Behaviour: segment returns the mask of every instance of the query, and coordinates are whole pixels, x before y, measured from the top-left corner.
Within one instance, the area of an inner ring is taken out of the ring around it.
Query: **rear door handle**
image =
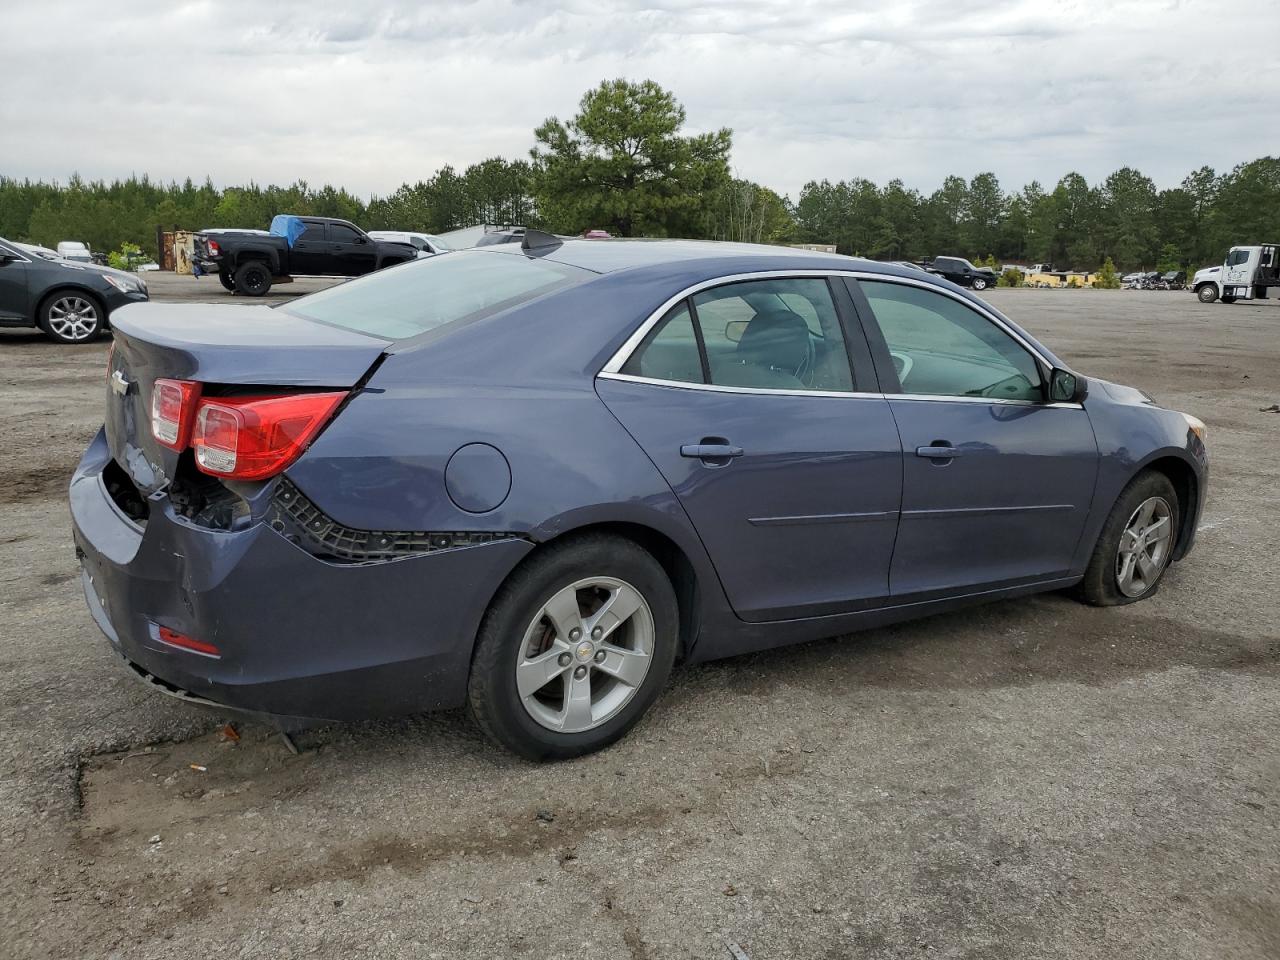
[[[699,459],[705,462],[718,463],[726,463],[731,460],[744,455],[743,448],[725,443],[700,443],[682,445],[680,451],[681,457]]]
[[[952,446],[934,445],[928,446],[918,446],[916,452],[917,456],[936,459],[950,459],[960,455],[961,451],[957,448]]]

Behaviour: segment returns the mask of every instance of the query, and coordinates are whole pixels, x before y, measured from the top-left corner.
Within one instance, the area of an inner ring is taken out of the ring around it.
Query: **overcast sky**
[[[685,103],[691,129],[733,128],[735,171],[794,197],[807,179],[866,177],[881,183],[894,177],[929,192],[947,175],[994,170],[1008,190],[1035,178],[1049,185],[1073,168],[1093,182],[1122,165],[1134,165],[1167,187],[1203,163],[1221,169],[1280,150],[1280,3],[1268,0],[1233,7],[1209,0],[1076,0],[833,2],[829,0],[570,0],[302,0],[167,0],[105,4],[100,0],[0,3],[0,48],[6,81],[0,104],[0,174],[36,178],[107,178],[145,172],[162,179],[211,176],[219,186],[249,181],[335,183],[366,197],[423,178],[448,162],[460,168],[489,156],[527,157],[534,126],[550,115],[570,118],[583,92],[605,78],[655,79]]]

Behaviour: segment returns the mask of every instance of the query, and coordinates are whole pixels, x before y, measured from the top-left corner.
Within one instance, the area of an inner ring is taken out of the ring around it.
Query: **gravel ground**
[[[676,670],[670,690],[630,737],[601,756],[537,767],[496,751],[457,713],[304,732],[296,757],[266,728],[239,724],[240,741],[223,742],[220,719],[151,693],[126,676],[84,610],[68,526],[64,487],[78,454],[101,421],[105,344],[66,349],[24,332],[0,332],[0,903],[0,957],[531,957],[731,958],[730,943],[750,957],[1273,958],[1280,956],[1280,611],[1276,570],[1280,547],[1280,414],[1261,410],[1280,401],[1280,303],[1201,306],[1188,293],[992,290],[989,297],[1083,371],[1137,385],[1209,422],[1214,483],[1196,551],[1170,572],[1158,596],[1131,607],[1096,611],[1057,594],[1012,601],[846,638]],[[231,301],[214,280],[150,277],[156,298]]]

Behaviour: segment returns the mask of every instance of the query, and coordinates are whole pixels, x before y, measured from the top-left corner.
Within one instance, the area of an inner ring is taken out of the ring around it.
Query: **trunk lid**
[[[180,454],[156,442],[151,431],[150,408],[153,383],[158,377],[191,380],[217,387],[290,387],[349,388],[358,383],[385,352],[387,341],[305,319],[270,307],[199,304],[136,304],[114,312],[111,319],[115,342],[108,378],[105,427],[111,453],[146,496],[165,487],[174,476]]]

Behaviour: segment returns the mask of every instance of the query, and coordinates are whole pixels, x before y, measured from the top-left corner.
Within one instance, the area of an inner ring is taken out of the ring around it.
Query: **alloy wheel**
[[[87,340],[97,333],[99,322],[97,310],[91,301],[78,296],[65,296],[55,301],[49,308],[48,319],[49,329],[60,339],[71,342],[79,342]]]
[[[1121,535],[1116,558],[1116,581],[1119,589],[1126,597],[1138,597],[1149,591],[1156,583],[1169,559],[1173,541],[1172,512],[1169,504],[1163,497],[1151,497],[1139,505],[1131,515]]]
[[[653,659],[655,631],[653,614],[641,593],[630,584],[615,578],[600,576],[579,580],[557,591],[535,614],[525,633],[516,664],[517,689],[526,712],[541,726],[559,733],[581,733],[598,727],[612,718],[633,698],[648,674]]]

